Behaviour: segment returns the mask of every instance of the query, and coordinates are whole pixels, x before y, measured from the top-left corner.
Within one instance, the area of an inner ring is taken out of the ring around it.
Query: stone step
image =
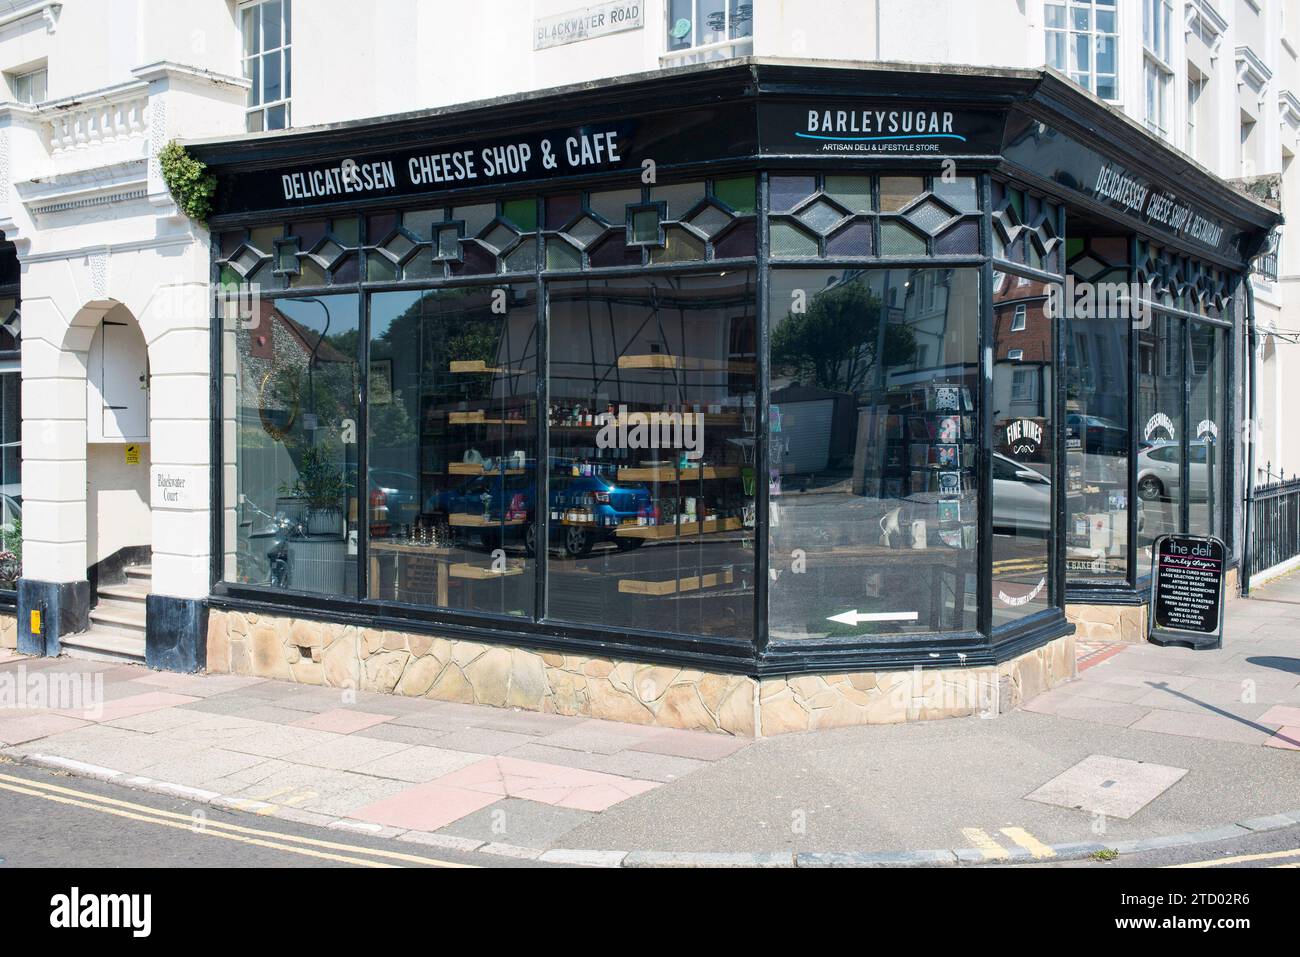
[[[97,589],[97,593],[101,600],[106,599],[114,599],[136,603],[144,603],[150,591],[148,580],[137,579],[126,583],[102,585]]]
[[[126,566],[124,570],[129,582],[132,579],[151,579],[152,575],[152,565],[136,565],[134,566]]]
[[[145,658],[145,640],[143,634],[124,634],[98,627],[93,627],[88,631],[61,637],[60,642],[63,653],[76,658],[143,663]]]
[[[119,629],[137,631],[143,636],[146,621],[144,605],[140,603],[109,600],[100,602],[90,610],[89,617],[94,624],[102,624]]]

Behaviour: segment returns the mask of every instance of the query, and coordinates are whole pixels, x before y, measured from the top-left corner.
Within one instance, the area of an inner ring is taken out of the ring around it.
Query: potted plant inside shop
[[[306,524],[308,533],[314,535],[342,534],[342,503],[347,487],[342,471],[331,461],[323,447],[307,446],[302,451],[295,481],[281,486],[281,493],[290,495],[304,502],[306,506]]]
[[[13,589],[21,575],[22,561],[22,526],[21,517],[17,516],[8,525],[0,525],[0,588]]]

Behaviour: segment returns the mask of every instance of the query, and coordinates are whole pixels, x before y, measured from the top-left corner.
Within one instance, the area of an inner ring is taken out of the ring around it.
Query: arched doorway
[[[138,323],[126,305],[115,304],[103,314],[91,337],[86,357],[86,563],[90,594],[89,629],[61,640],[68,653],[145,660],[146,600],[150,589],[151,567],[149,360],[146,343]]]

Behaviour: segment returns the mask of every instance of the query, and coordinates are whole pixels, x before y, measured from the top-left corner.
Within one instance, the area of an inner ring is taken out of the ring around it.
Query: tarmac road
[[[443,868],[520,866],[522,861],[482,854],[472,855],[228,810],[35,767],[0,761],[0,869],[27,867],[366,867],[373,868],[418,867]]]

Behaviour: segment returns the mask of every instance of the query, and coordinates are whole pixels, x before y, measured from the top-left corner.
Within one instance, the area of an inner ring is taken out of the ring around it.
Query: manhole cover
[[[1126,819],[1135,814],[1188,773],[1185,769],[1158,765],[1103,755],[1091,755],[1025,797],[1029,800]]]

